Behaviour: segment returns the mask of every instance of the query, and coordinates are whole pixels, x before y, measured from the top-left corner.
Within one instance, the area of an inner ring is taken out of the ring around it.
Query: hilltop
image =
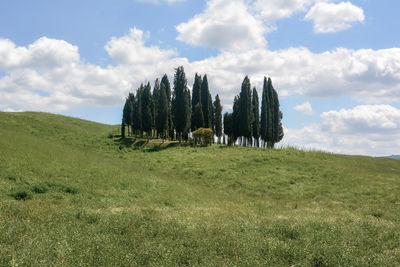
[[[0,113],[0,232],[5,234],[0,235],[0,265],[60,265],[65,266],[144,265],[163,266],[176,265],[221,266],[225,265],[304,266],[366,266],[370,265],[393,266],[400,264],[400,162],[392,159],[337,155],[317,152],[306,152],[293,149],[263,149],[214,145],[206,148],[197,148],[168,145],[143,148],[132,140],[123,142],[118,138],[119,126],[106,125],[48,113]]]

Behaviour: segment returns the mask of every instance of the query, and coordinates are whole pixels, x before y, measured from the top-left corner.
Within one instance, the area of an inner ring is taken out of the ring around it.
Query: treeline
[[[272,85],[271,79],[264,79],[260,114],[259,100],[256,88],[251,89],[250,79],[246,76],[242,84],[240,95],[234,96],[233,113],[225,113],[222,124],[222,107],[218,94],[213,102],[209,89],[207,75],[201,76],[196,73],[192,90],[192,97],[187,85],[187,81],[184,69],[181,65],[175,71],[173,85],[173,91],[166,73],[161,80],[156,79],[152,91],[150,83],[140,86],[135,93],[129,93],[124,106],[121,128],[122,137],[135,135],[143,138],[146,133],[147,139],[156,138],[184,141],[189,141],[191,132],[201,128],[211,128],[217,138],[217,142],[232,145],[237,144],[245,146],[269,147],[273,148],[275,144],[283,139],[283,130],[281,122],[282,114],[279,108],[279,101],[278,96]]]

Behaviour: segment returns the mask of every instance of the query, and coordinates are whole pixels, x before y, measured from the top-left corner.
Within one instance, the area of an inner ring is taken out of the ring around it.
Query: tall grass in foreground
[[[108,138],[117,133],[118,127],[98,124],[65,117],[39,113],[0,113],[0,266],[122,266],[141,265],[164,266],[178,265],[219,266],[229,265],[266,266],[394,266],[400,265],[400,162],[394,160],[301,151],[291,148],[273,150],[213,145],[207,148],[178,147],[166,144],[160,147],[141,147],[127,139],[124,144],[117,138]]]

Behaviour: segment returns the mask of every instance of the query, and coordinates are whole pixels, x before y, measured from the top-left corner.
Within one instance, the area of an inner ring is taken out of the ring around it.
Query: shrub
[[[194,140],[194,145],[200,144],[202,146],[206,146],[211,145],[214,135],[213,131],[209,128],[200,128],[197,130],[192,132]]]

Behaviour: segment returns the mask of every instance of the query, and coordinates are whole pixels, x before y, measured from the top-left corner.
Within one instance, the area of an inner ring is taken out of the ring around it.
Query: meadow
[[[183,266],[400,266],[400,161],[390,159],[341,155],[319,152],[307,152],[291,148],[277,149],[266,149],[217,145],[206,147],[178,146],[174,143],[143,145],[143,141],[119,140],[119,126],[105,125],[73,118],[44,113],[0,113],[0,266]]]

